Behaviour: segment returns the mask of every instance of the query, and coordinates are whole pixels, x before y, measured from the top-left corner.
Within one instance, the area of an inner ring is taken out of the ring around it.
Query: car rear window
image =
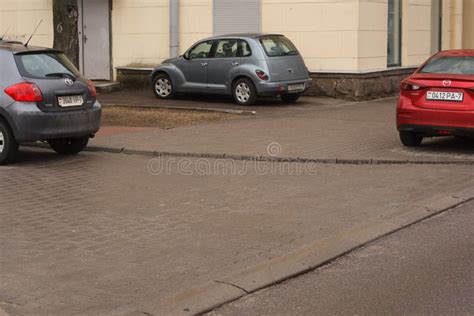
[[[260,42],[266,53],[270,57],[278,57],[292,55],[298,55],[298,52],[294,44],[287,38],[283,36],[265,36],[260,38]]]
[[[79,71],[76,68],[63,53],[45,52],[41,52],[37,53],[19,54],[15,56],[20,73],[25,77],[38,78],[52,78],[60,76],[60,74],[67,74],[76,77],[80,75]]]
[[[474,75],[474,56],[439,56],[431,59],[420,71],[420,73],[450,74],[461,74]]]

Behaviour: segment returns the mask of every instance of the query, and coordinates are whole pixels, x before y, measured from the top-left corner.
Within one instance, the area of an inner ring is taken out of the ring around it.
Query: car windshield
[[[276,57],[292,55],[298,55],[298,52],[294,44],[287,38],[283,36],[265,36],[260,38],[260,41],[266,53],[270,57]]]
[[[420,73],[448,74],[461,74],[474,75],[474,56],[439,56],[432,59],[420,70]]]
[[[63,53],[39,52],[41,53],[32,53],[16,55],[17,64],[21,74],[26,77],[41,78],[61,77],[62,75],[75,77],[80,76],[80,74],[76,67],[75,67]]]

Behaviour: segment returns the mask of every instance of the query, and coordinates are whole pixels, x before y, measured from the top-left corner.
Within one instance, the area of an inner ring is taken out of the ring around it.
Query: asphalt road
[[[212,315],[382,315],[420,315],[424,314],[437,315],[449,315],[474,314],[474,219],[474,202],[469,202],[462,206],[405,229],[371,244],[315,271],[245,297],[212,312]]]

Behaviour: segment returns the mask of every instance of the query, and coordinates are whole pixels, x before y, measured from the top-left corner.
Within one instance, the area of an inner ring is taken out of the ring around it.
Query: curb
[[[296,163],[319,164],[344,165],[466,165],[470,166],[474,165],[474,160],[431,160],[373,159],[345,159],[290,157],[286,157],[263,155],[245,155],[209,153],[183,152],[172,152],[162,151],[142,150],[128,149],[124,147],[118,148],[99,146],[89,146],[83,151],[92,152],[100,152],[143,156],[150,157],[169,157],[223,159],[241,161],[278,162],[276,163]],[[50,149],[49,145],[41,143],[27,143],[22,146]]]
[[[123,107],[134,108],[150,108],[161,109],[184,110],[188,111],[209,112],[213,112],[230,114],[234,114],[246,116],[253,116],[257,115],[257,112],[252,110],[238,110],[230,109],[212,108],[190,107],[169,106],[163,105],[155,105],[145,104],[141,105],[119,104],[101,104],[106,107],[109,106]]]
[[[434,198],[428,199],[421,203],[426,207],[418,207],[411,211],[397,215],[387,220],[377,219],[355,228],[347,229],[327,238],[316,241],[310,244],[280,257],[259,263],[227,276],[222,280],[210,281],[203,286],[191,289],[169,298],[166,305],[158,306],[152,313],[167,315],[186,315],[203,314],[223,305],[238,299],[246,295],[314,270],[336,259],[377,240],[400,230],[446,211],[451,210],[464,203],[474,200],[474,189],[468,189],[452,195],[439,195]]]

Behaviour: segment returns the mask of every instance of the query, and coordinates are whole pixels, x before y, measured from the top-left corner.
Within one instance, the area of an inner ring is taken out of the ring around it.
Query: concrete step
[[[120,84],[119,82],[109,81],[93,81],[95,87],[97,91],[98,92],[103,93],[112,92],[120,89]]]

